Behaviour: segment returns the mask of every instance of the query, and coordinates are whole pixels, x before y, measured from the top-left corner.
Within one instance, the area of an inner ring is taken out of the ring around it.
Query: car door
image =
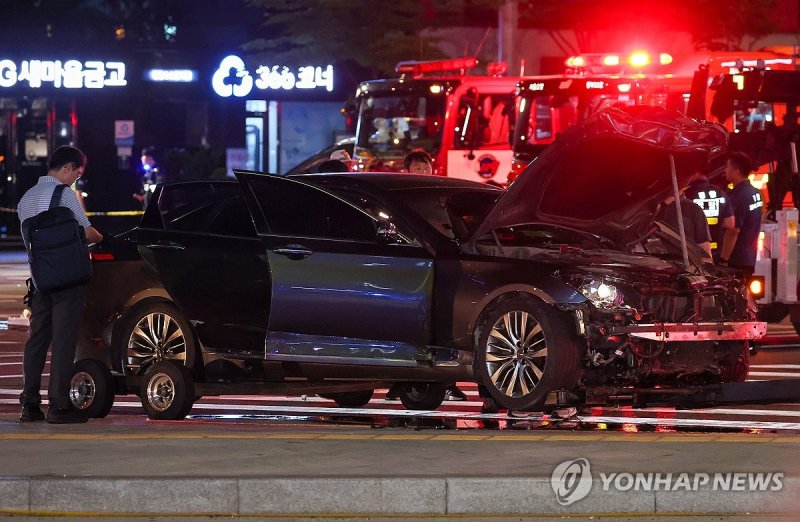
[[[379,241],[377,234],[378,219],[325,191],[293,179],[242,173],[236,174],[249,188],[247,196],[260,210],[263,221],[255,223],[269,259],[272,283],[270,316],[267,339],[267,359],[349,364],[414,365],[418,359],[426,357],[426,346],[429,342],[433,276],[433,258],[420,245],[408,240],[393,242]]]
[[[165,288],[187,320],[191,323],[205,349],[243,357],[263,357],[265,336],[268,319],[270,289],[269,270],[263,245],[257,234],[238,182],[184,182],[163,187],[154,203],[158,212],[149,210],[138,239],[138,247],[142,256],[157,272]]]

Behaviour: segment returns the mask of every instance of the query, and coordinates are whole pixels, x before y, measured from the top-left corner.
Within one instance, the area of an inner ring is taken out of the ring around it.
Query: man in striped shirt
[[[72,408],[69,396],[70,379],[77,341],[78,328],[86,300],[86,286],[82,285],[46,294],[34,292],[30,302],[30,335],[25,347],[23,367],[23,390],[20,396],[22,410],[19,420],[25,422],[44,420],[45,416],[40,408],[41,399],[40,392],[41,380],[46,360],[48,347],[52,344],[51,368],[48,391],[49,407],[46,420],[51,423],[68,423],[85,422],[86,418]],[[48,209],[54,190],[59,184],[72,185],[84,172],[87,157],[76,147],[63,146],[56,149],[50,159],[48,175],[40,177],[37,184],[24,194],[18,205],[18,215],[21,222]],[[89,243],[102,242],[102,235],[92,227],[74,192],[70,190],[64,190],[59,205],[70,209],[78,223],[84,227],[86,238]]]

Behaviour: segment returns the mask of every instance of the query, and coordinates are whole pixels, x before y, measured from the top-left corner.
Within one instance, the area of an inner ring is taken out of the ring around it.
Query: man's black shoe
[[[19,417],[19,422],[32,422],[41,421],[45,420],[45,415],[40,408],[38,404],[24,404],[21,413]]]
[[[83,423],[88,421],[88,417],[80,411],[70,408],[64,409],[58,408],[54,406],[50,406],[47,413],[46,420],[48,423],[55,424],[62,424]]]

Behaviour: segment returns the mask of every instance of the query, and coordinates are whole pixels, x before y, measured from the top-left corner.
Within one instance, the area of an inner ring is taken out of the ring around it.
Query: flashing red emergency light
[[[429,73],[436,73],[456,71],[474,68],[478,64],[478,60],[473,57],[457,58],[444,60],[422,61],[404,61],[397,64],[395,69],[397,73],[417,75]]]
[[[487,71],[489,75],[494,76],[501,76],[507,72],[508,68],[506,62],[499,61],[501,62],[491,62],[487,64]]]
[[[578,68],[585,67],[587,64],[586,58],[582,56],[571,56],[566,61],[566,65],[569,67]]]
[[[643,69],[655,64],[663,66],[671,64],[673,60],[672,56],[667,53],[660,53],[657,59],[649,53],[642,50],[637,50],[628,55],[622,55],[618,53],[610,54],[591,53],[569,57],[565,62],[567,67],[573,69],[590,69],[596,72],[622,72],[624,65],[637,69]]]
[[[629,64],[634,67],[645,67],[651,63],[649,54],[643,51],[636,51],[629,56],[628,61]]]
[[[620,62],[620,57],[617,55],[608,55],[603,57],[602,62],[603,66],[618,66]]]

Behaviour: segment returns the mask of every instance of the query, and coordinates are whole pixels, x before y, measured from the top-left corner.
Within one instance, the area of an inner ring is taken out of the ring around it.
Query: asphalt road
[[[521,520],[523,516],[567,515],[585,520],[597,514],[627,520],[648,515],[705,514],[714,519],[748,513],[771,514],[769,519],[795,519],[800,510],[800,477],[795,456],[800,439],[800,404],[731,406],[686,410],[669,407],[635,408],[625,404],[583,409],[571,416],[545,415],[484,414],[474,384],[462,383],[469,400],[445,402],[436,412],[409,412],[380,389],[364,408],[345,409],[317,396],[231,396],[202,398],[185,421],[149,421],[136,396],[120,396],[108,417],[73,426],[17,423],[25,327],[15,328],[13,317],[19,315],[27,268],[21,253],[0,253],[0,517],[32,515],[76,519],[147,514],[152,521],[158,513],[198,520],[232,516],[278,519],[317,516],[327,519],[406,516],[408,520],[437,519]],[[782,473],[783,481],[780,491],[727,491],[605,490],[602,473],[662,474]],[[560,464],[584,457],[591,465],[591,488],[586,497],[572,505],[557,504],[553,479]],[[752,359],[750,380],[800,378],[800,352],[792,348],[760,350]]]
[[[800,403],[717,407],[687,410],[677,410],[671,407],[634,408],[624,404],[582,409],[569,419],[564,420],[545,415],[511,417],[505,412],[490,414],[481,413],[482,402],[473,383],[460,383],[461,388],[469,398],[464,401],[447,401],[435,412],[407,412],[398,400],[386,400],[386,390],[377,390],[371,402],[363,408],[351,409],[339,408],[332,401],[315,396],[234,396],[206,397],[195,404],[190,416],[194,421],[215,423],[229,421],[263,423],[292,421],[309,425],[346,424],[409,427],[427,426],[431,427],[477,429],[502,429],[521,424],[537,427],[562,426],[567,429],[614,429],[628,431],[769,431],[800,432]],[[14,327],[14,317],[22,313],[21,296],[25,293],[24,280],[28,274],[24,252],[0,252],[0,318],[9,317],[12,324],[8,330],[0,330],[0,415],[14,416],[18,409],[17,397],[22,383],[22,351],[27,334],[24,326]],[[762,349],[752,357],[749,380],[755,381],[800,378],[800,347]],[[137,396],[118,396],[110,416],[142,416],[143,412]],[[771,326],[771,334],[785,336],[792,327],[786,324]]]

